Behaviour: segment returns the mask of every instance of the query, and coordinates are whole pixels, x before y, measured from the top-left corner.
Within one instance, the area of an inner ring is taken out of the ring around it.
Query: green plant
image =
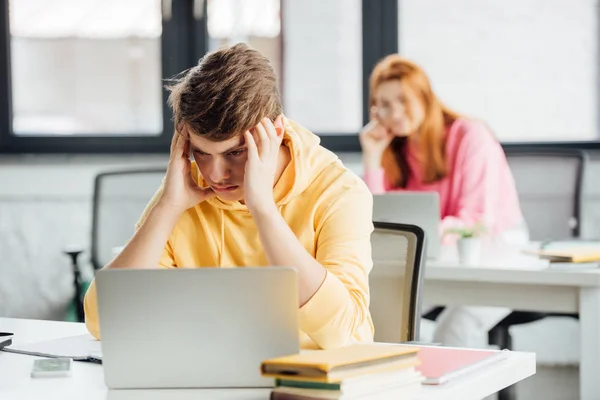
[[[453,234],[457,235],[461,238],[472,238],[482,236],[485,232],[485,227],[483,223],[479,222],[471,225],[467,225],[460,227],[456,227],[450,228],[445,231],[445,234]]]

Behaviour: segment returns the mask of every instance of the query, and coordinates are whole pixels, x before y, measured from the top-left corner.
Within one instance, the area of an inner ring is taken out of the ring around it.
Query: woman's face
[[[378,120],[395,135],[401,137],[411,135],[419,129],[424,119],[425,113],[424,107],[417,95],[410,87],[399,80],[392,80],[381,83],[375,92],[375,110]]]

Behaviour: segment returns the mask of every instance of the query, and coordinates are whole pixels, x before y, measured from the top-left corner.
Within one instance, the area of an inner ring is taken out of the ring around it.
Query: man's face
[[[227,201],[236,201],[243,200],[244,196],[243,187],[245,171],[245,166],[247,158],[247,149],[244,137],[240,134],[228,140],[220,142],[215,142],[191,133],[190,138],[190,149],[202,176],[208,184],[215,192],[220,199]]]

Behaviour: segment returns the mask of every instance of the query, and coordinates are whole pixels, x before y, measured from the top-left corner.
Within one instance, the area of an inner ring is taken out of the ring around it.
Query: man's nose
[[[215,157],[213,161],[212,167],[209,176],[210,180],[214,183],[220,183],[224,181],[230,177],[231,173],[230,169],[226,161],[219,157]]]

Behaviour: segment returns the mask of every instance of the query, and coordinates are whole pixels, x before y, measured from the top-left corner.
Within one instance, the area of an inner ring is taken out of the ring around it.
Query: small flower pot
[[[459,259],[459,264],[464,265],[471,266],[476,265],[480,262],[481,250],[481,238],[477,237],[470,237],[466,238],[460,238],[457,243]]]

